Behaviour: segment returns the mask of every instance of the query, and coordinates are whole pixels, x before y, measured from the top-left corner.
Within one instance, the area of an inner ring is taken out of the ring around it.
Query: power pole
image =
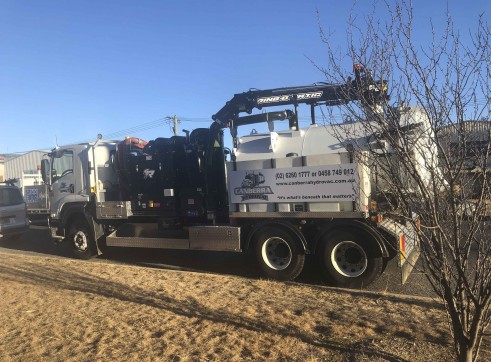
[[[173,131],[175,136],[179,135],[178,134],[178,119],[176,115],[174,115],[173,120]]]
[[[166,121],[167,121],[166,123],[170,125],[171,121],[173,125],[172,127],[172,130],[175,136],[179,135],[178,134],[178,126],[179,120],[177,116],[177,115],[172,116],[174,117],[169,116],[165,117]]]

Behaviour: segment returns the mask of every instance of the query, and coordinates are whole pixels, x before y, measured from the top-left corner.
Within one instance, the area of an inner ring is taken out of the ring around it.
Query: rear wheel
[[[70,246],[71,255],[76,258],[81,259],[87,260],[95,255],[95,244],[89,227],[85,221],[77,220],[71,225],[70,229],[70,233],[68,237],[68,241]]]
[[[256,233],[256,258],[261,269],[264,275],[269,278],[279,280],[293,280],[300,274],[303,268],[305,260],[305,254],[300,241],[294,233],[277,226],[265,226]]]
[[[321,267],[326,277],[335,285],[340,287],[357,288],[369,285],[372,282],[379,277],[383,269],[383,259],[376,243],[376,242],[360,233],[339,231],[332,231],[324,234],[321,238],[319,257]]]

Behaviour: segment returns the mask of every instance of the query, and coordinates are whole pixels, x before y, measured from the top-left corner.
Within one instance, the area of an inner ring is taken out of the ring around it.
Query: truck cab
[[[67,235],[68,230],[65,226],[72,220],[76,218],[82,219],[88,224],[93,223],[86,209],[92,200],[104,200],[108,198],[117,198],[117,178],[114,170],[111,166],[116,147],[116,142],[99,140],[95,142],[70,145],[55,148],[48,154],[48,158],[42,160],[42,171],[43,179],[49,186],[49,207],[50,211],[49,220],[53,238],[57,240],[63,240]]]

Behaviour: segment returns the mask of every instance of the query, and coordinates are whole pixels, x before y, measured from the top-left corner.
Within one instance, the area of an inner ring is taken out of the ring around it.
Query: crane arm
[[[367,70],[362,65],[355,65],[354,69],[355,79],[348,78],[347,82],[343,84],[334,84],[322,83],[306,86],[288,87],[265,90],[250,90],[246,92],[235,94],[233,98],[224,105],[217,113],[212,116],[212,119],[223,127],[227,127],[243,112],[250,114],[254,108],[260,109],[273,106],[307,104],[314,106],[320,104],[325,104],[329,106],[340,105],[356,100],[360,100],[365,103],[380,103],[383,99],[387,99],[387,87],[385,81],[375,81]]]

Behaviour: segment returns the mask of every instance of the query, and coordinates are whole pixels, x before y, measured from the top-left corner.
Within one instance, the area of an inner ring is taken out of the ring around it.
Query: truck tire
[[[255,237],[256,242],[255,247],[256,258],[263,273],[267,278],[284,281],[295,279],[301,272],[303,268],[305,260],[305,254],[301,243],[293,233],[276,226],[265,226],[256,232]]]
[[[91,258],[95,255],[95,243],[89,227],[85,221],[77,220],[71,224],[70,228],[70,232],[67,239],[68,240],[71,254],[74,258],[80,259],[87,260]]]
[[[350,232],[336,230],[325,233],[320,239],[319,260],[322,271],[329,281],[335,286],[349,288],[359,288],[367,286],[381,275],[384,266],[383,259],[376,243],[361,232],[350,231]]]

